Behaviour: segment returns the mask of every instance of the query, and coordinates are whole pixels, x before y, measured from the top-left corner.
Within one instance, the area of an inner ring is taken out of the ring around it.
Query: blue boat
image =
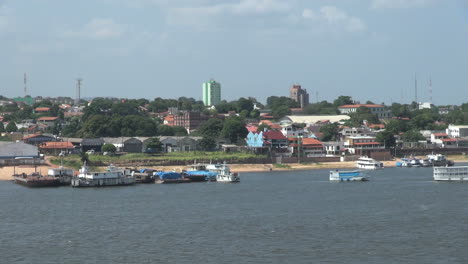
[[[186,178],[183,178],[181,174],[173,171],[168,172],[160,171],[159,172],[155,172],[154,175],[156,178],[156,183],[184,183],[191,182],[191,180]]]
[[[201,171],[186,171],[183,173],[183,177],[191,179],[193,181],[216,181],[216,179],[217,173],[209,171],[199,170]]]
[[[329,177],[330,181],[367,181],[370,179],[369,178],[365,176],[363,172],[358,170],[350,171],[341,171],[335,170],[337,171],[330,171],[330,175]]]

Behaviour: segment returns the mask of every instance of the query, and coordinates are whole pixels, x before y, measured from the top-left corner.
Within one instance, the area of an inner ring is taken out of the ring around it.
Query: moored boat
[[[61,186],[59,178],[47,176],[43,176],[39,173],[35,172],[36,173],[29,174],[29,175],[25,173],[18,174],[14,174],[13,176],[14,180],[15,183],[29,187],[52,187]]]
[[[433,170],[433,176],[434,180],[439,181],[468,181],[468,166],[455,166],[451,167],[434,167]]]
[[[181,177],[183,176],[179,173],[172,171],[166,172],[162,171],[158,171],[160,172],[155,172],[154,176],[156,177],[155,183],[163,184],[180,183],[187,183],[191,182],[191,180],[187,178]]]
[[[207,170],[208,170],[217,174],[216,177],[216,182],[235,183],[240,182],[240,178],[238,173],[232,172],[230,170],[230,166],[224,163],[222,164],[211,164],[207,165]]]
[[[342,171],[336,170],[334,171],[330,171],[329,180],[332,181],[368,181],[370,177],[365,176],[363,172],[358,170],[350,171]]]
[[[447,159],[445,155],[439,154],[429,154],[431,155],[427,155],[427,158],[432,165],[433,166],[453,166],[454,164],[454,162],[450,160]]]
[[[90,172],[88,168],[85,163],[81,169],[79,175],[72,178],[71,187],[95,187],[114,186],[131,185],[135,183],[135,178],[130,174],[125,173],[124,170],[118,168],[112,165],[109,166],[105,172]]]
[[[69,169],[62,167],[58,167],[60,168],[49,168],[48,171],[48,176],[58,178],[60,185],[70,185],[73,177],[74,175],[74,171],[73,169]]]
[[[356,162],[357,168],[362,169],[368,169],[373,170],[378,169],[382,169],[384,168],[383,164],[384,163],[371,158],[370,158],[366,156],[361,156]]]

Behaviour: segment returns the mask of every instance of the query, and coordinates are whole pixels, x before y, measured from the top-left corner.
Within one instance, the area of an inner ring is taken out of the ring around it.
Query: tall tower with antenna
[[[418,103],[418,99],[417,86],[417,76],[415,73],[415,85],[414,83],[415,87],[414,86],[415,89],[415,102]]]
[[[24,96],[26,97],[28,95],[27,92],[27,75],[28,74],[24,73]]]
[[[432,93],[433,95],[432,83],[431,76],[429,79],[429,102],[432,106],[433,102],[433,100]]]
[[[80,102],[80,98],[81,88],[82,80],[83,79],[79,78],[78,77],[76,87],[76,91],[75,106],[78,106]]]

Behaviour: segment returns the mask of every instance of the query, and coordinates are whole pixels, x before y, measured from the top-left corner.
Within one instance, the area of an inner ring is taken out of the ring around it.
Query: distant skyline
[[[432,78],[433,102],[438,105],[468,103],[468,0],[261,0],[88,0],[74,1],[52,0],[0,0],[0,95],[11,97],[24,96],[23,74],[27,72],[29,93],[33,96],[75,96],[76,78],[83,78],[81,93],[82,97],[162,98],[191,97],[202,100],[202,83],[214,78],[222,84],[222,99],[229,100],[252,96],[264,103],[267,96],[288,96],[291,85],[298,83],[309,92],[311,104],[321,99],[331,101],[341,95],[348,95],[361,102],[370,101],[389,104],[393,102],[409,103],[414,100],[414,79],[417,74],[419,101],[429,102],[429,78]]]

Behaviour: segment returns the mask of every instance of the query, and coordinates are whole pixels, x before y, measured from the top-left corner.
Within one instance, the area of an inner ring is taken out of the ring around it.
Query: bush
[[[117,151],[116,147],[112,144],[104,144],[102,148],[102,152],[116,153],[115,152]]]

